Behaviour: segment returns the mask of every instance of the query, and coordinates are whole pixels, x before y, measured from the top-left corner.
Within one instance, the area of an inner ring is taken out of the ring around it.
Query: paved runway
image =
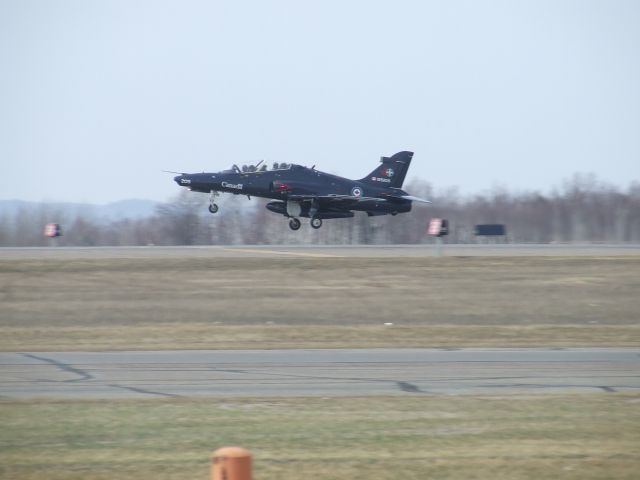
[[[0,247],[0,260],[58,258],[62,259],[89,258],[103,259],[116,258],[150,258],[173,257],[185,258],[250,257],[308,257],[312,258],[333,257],[423,257],[434,256],[438,253],[434,244],[422,245],[339,245],[333,246],[291,245],[195,246],[165,247],[161,246],[135,247]],[[570,244],[479,244],[467,245],[443,245],[440,253],[444,256],[613,256],[640,255],[640,245]]]
[[[417,349],[189,351],[35,353],[0,353],[0,397],[15,399],[54,398],[91,399],[102,398],[141,398],[187,396],[242,397],[282,396],[411,395],[440,394],[490,394],[640,391],[640,350],[631,348],[579,348],[573,349]]]

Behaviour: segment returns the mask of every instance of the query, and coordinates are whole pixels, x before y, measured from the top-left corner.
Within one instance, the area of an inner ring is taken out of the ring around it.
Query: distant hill
[[[33,213],[40,211],[51,213],[58,213],[67,218],[76,216],[82,214],[102,222],[108,222],[126,219],[137,219],[147,217],[153,215],[156,208],[161,202],[141,199],[127,199],[102,205],[78,203],[56,202],[51,203],[16,200],[0,200],[0,216],[8,215],[14,217],[19,211]]]

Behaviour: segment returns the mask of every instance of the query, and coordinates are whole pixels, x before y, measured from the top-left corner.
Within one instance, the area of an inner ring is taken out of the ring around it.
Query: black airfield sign
[[[236,164],[227,170],[211,173],[180,174],[173,179],[177,184],[196,192],[211,193],[209,211],[216,214],[218,207],[213,201],[222,192],[273,199],[265,208],[289,218],[289,228],[297,231],[301,225],[299,217],[310,219],[311,226],[315,229],[321,228],[323,219],[349,218],[354,216],[354,211],[365,211],[369,216],[392,215],[409,212],[413,202],[431,203],[427,200],[412,196],[401,189],[413,156],[413,152],[403,151],[389,157],[381,157],[381,164],[365,177],[359,180],[352,180],[315,170],[315,166],[310,168],[294,164],[274,164],[271,169],[261,163],[240,168]]]
[[[504,224],[480,224],[475,226],[474,230],[475,236],[506,236],[506,228]]]

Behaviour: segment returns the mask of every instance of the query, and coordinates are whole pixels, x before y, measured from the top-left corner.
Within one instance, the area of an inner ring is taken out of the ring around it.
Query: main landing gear
[[[218,205],[215,202],[215,198],[219,196],[219,192],[212,190],[210,193],[210,204],[208,208],[209,212],[213,214],[217,213],[219,209]]]
[[[289,222],[289,226],[291,230],[296,231],[301,228],[301,223],[299,219],[294,217],[290,217]],[[323,223],[321,218],[314,217],[310,220],[310,224],[313,229],[320,229]]]
[[[316,217],[312,217],[310,221],[310,224],[312,228],[317,229],[321,228],[322,224],[323,224],[322,219]]]
[[[296,231],[300,229],[301,225],[301,223],[299,219],[295,218],[290,218],[289,221],[289,226],[291,230]]]

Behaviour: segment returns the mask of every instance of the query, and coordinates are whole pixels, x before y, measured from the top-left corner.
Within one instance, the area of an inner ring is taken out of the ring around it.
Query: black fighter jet
[[[269,169],[260,162],[256,165],[239,167],[235,165],[230,169],[215,173],[180,174],[173,179],[176,183],[193,191],[210,194],[210,213],[219,211],[214,199],[222,192],[274,199],[265,206],[271,211],[289,218],[289,227],[296,231],[302,226],[298,217],[310,218],[310,224],[315,229],[320,228],[324,219],[354,217],[354,211],[365,211],[369,216],[392,215],[409,212],[414,201],[426,203],[431,202],[410,195],[401,189],[414,152],[402,151],[390,157],[381,157],[381,164],[365,177],[359,180],[351,180],[316,170],[314,166],[310,168],[294,164],[276,163]]]

